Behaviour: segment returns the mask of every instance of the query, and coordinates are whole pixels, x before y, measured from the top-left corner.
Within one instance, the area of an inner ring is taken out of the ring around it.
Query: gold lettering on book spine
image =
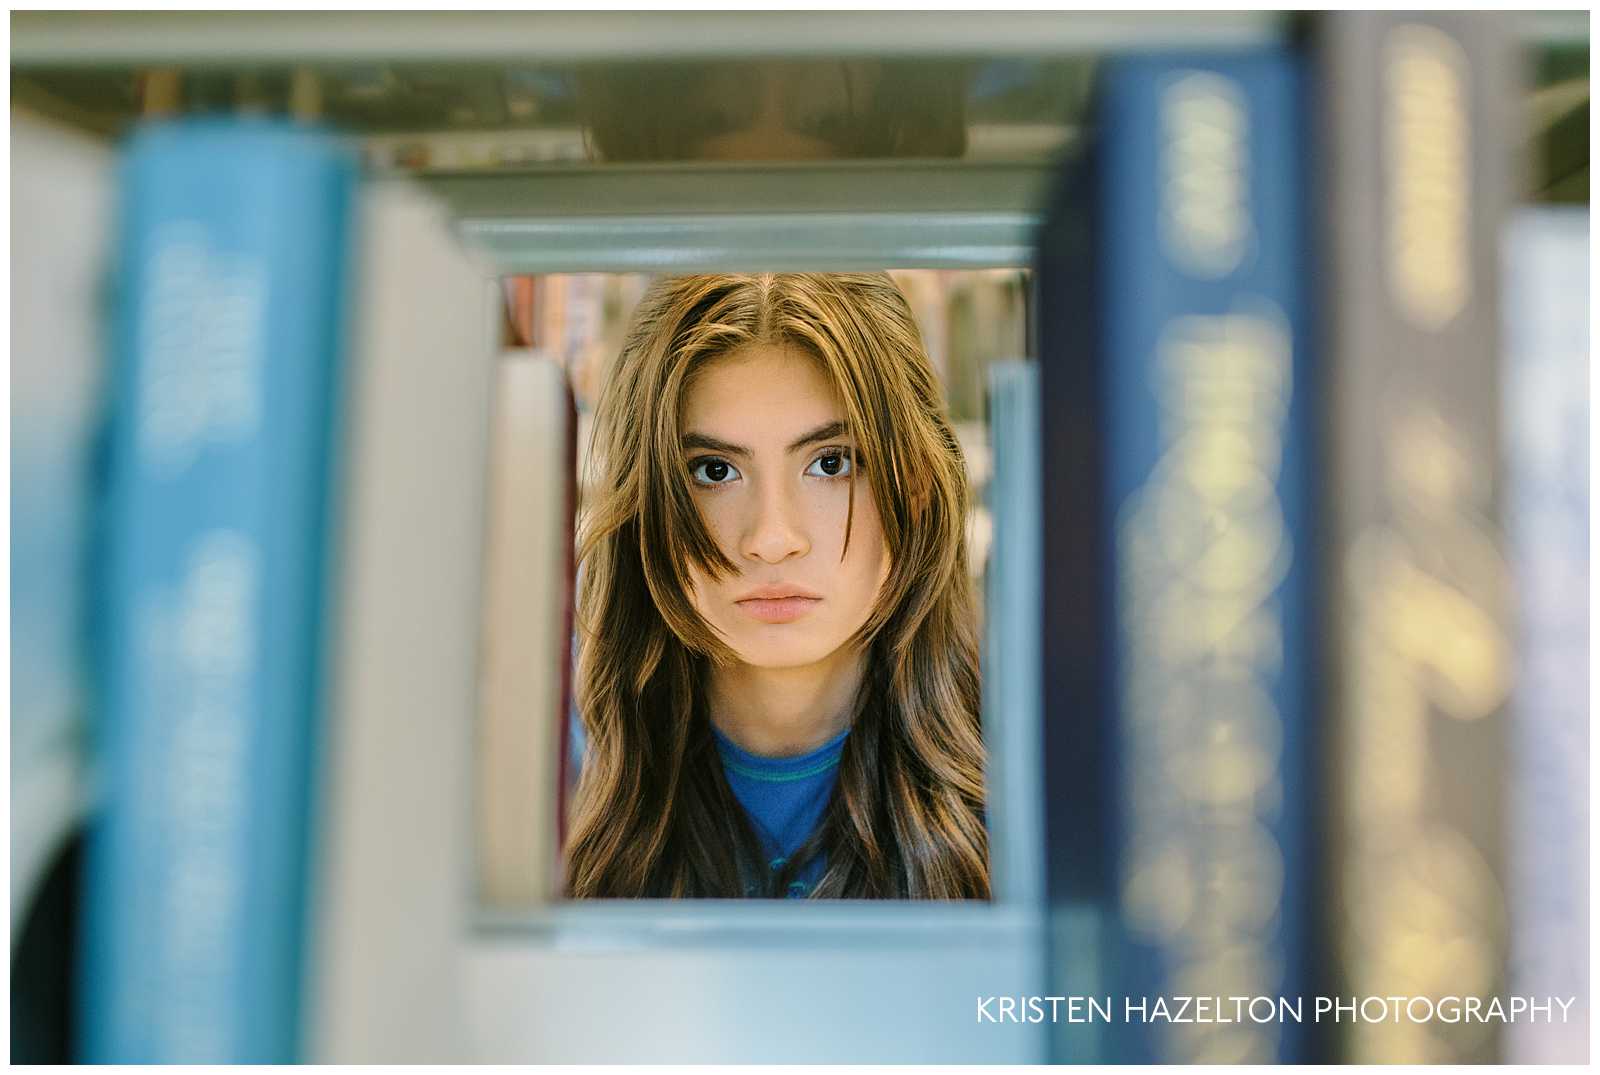
[[[1209,279],[1221,277],[1237,268],[1250,248],[1253,235],[1250,214],[1248,115],[1243,95],[1231,80],[1210,72],[1193,72],[1180,77],[1163,92],[1160,112],[1162,131],[1160,219],[1162,240],[1169,257],[1187,273]]]
[[[1231,314],[1175,318],[1160,339],[1153,388],[1159,407],[1160,458],[1144,484],[1123,503],[1116,526],[1122,670],[1128,829],[1122,892],[1123,916],[1137,937],[1166,949],[1172,995],[1275,995],[1281,971],[1273,944],[1285,881],[1282,849],[1268,825],[1278,816],[1284,791],[1281,770],[1283,718],[1272,695],[1282,667],[1283,621],[1275,595],[1293,555],[1277,490],[1292,374],[1290,335],[1282,311],[1264,302]],[[1272,1061],[1280,1029],[1274,1024],[1208,1022],[1165,1026],[1161,1060],[1222,1063]]]
[[[1389,33],[1384,50],[1383,85],[1387,105],[1383,113],[1388,248],[1387,270],[1398,308],[1418,327],[1435,331],[1463,311],[1471,295],[1469,158],[1471,133],[1467,118],[1466,59],[1460,46],[1447,34],[1429,26],[1403,25]]]
[[[1499,882],[1481,850],[1437,807],[1436,790],[1461,775],[1441,771],[1429,742],[1434,721],[1478,722],[1496,715],[1507,697],[1511,676],[1511,650],[1501,616],[1507,577],[1486,498],[1489,461],[1421,399],[1383,431],[1391,523],[1363,530],[1347,553],[1344,581],[1350,600],[1346,649],[1350,662],[1347,757],[1341,767],[1349,829],[1349,868],[1344,876],[1345,950],[1351,953],[1349,987],[1355,995],[1486,996],[1497,990],[1505,911]],[[1352,1061],[1415,1063],[1459,1062],[1482,1040],[1485,1025],[1399,1022],[1355,1025]]]
[[[1445,770],[1440,745],[1455,741],[1450,728],[1495,718],[1506,700],[1512,672],[1505,616],[1508,583],[1494,516],[1492,443],[1439,410],[1438,370],[1407,371],[1418,355],[1358,356],[1394,372],[1374,419],[1382,503],[1375,521],[1357,534],[1343,556],[1346,754],[1338,768],[1347,829],[1347,863],[1341,878],[1349,991],[1358,995],[1489,996],[1499,988],[1505,930],[1505,903],[1494,868],[1449,794],[1461,799],[1463,774]],[[1386,273],[1396,312],[1418,330],[1441,333],[1472,299],[1470,130],[1466,54],[1448,34],[1428,26],[1402,25],[1389,32],[1381,47]],[[1362,1062],[1441,1063],[1475,1058],[1489,1032],[1485,1024],[1396,1021],[1351,1026],[1351,1060]],[[1483,392],[1496,390],[1484,370],[1458,374],[1484,377]]]

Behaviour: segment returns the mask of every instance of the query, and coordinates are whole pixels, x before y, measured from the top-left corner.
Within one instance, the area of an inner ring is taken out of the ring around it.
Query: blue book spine
[[[102,793],[88,842],[81,972],[81,1054],[90,1062],[290,1062],[297,1057],[323,633],[342,384],[343,324],[356,171],[352,156],[328,135],[274,121],[193,119],[147,126],[132,136],[122,159],[103,578],[97,743]]]
[[[1095,900],[1108,908],[1102,975],[1113,1011],[1108,1059],[1139,1062],[1264,1062],[1304,1060],[1313,1011],[1307,952],[1313,797],[1310,790],[1311,531],[1309,421],[1300,73],[1285,51],[1227,55],[1161,55],[1112,60],[1101,71],[1089,144],[1069,169],[1041,238],[1039,290],[1044,460],[1047,818],[1052,914]],[[1084,973],[1062,966],[1052,988],[1070,996]]]
[[[1557,997],[1569,1002],[1563,1021],[1514,1023],[1506,1028],[1504,1060],[1519,1063],[1587,1064],[1590,1035],[1590,585],[1590,226],[1587,206],[1545,206],[1522,209],[1507,222],[1504,251],[1502,421],[1506,453],[1506,536],[1517,599],[1516,636],[1520,670],[1512,690],[1512,718],[1507,755],[1507,866],[1510,995]]]

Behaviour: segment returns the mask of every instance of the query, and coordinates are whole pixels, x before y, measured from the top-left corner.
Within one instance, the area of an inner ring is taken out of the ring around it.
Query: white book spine
[[[348,393],[347,470],[342,501],[342,552],[335,578],[339,593],[324,761],[318,895],[307,1002],[308,1059],[323,1063],[460,1061],[465,1053],[460,958],[470,908],[471,750],[476,702],[489,405],[499,322],[487,271],[460,251],[445,216],[421,196],[399,183],[369,188],[364,197],[356,351]]]
[[[86,667],[82,647],[88,554],[91,450],[102,371],[103,336],[100,297],[112,207],[112,153],[98,143],[13,109],[11,116],[11,620],[10,765],[11,793],[10,899],[13,946],[42,874],[88,806],[91,794],[85,741]]]
[[[477,783],[478,883],[485,906],[511,908],[548,901],[556,895],[559,749],[564,696],[562,668],[570,659],[570,639],[565,636],[566,572],[573,527],[567,505],[572,478],[568,447],[569,406],[564,371],[555,360],[507,354],[498,365],[490,482]]]

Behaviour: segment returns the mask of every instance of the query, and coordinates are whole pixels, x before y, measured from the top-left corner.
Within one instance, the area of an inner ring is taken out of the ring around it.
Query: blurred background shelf
[[[474,912],[474,930],[483,936],[536,936],[566,947],[675,947],[681,945],[811,947],[868,946],[882,949],[924,946],[987,947],[1009,937],[1037,933],[1046,927],[1042,907],[1020,904],[887,903],[870,901],[820,901],[798,907],[767,901],[707,900],[683,901],[593,900],[579,904],[559,903],[517,912],[481,909]]]
[[[860,907],[728,908],[710,904],[669,914],[598,906],[557,910],[551,919],[572,915],[574,929],[554,934],[513,928],[473,934],[462,951],[461,979],[475,997],[517,997],[517,1003],[479,1003],[466,1013],[458,1054],[482,1061],[537,1058],[539,1062],[718,1062],[1041,1063],[1051,1059],[1047,1024],[976,1025],[977,1000],[1043,989],[1043,917],[994,908]],[[1069,1038],[1077,1057],[1093,1058],[1101,1026],[1076,1026]],[[1076,941],[1087,947],[1092,931]],[[559,1027],[547,1016],[559,1011]]]
[[[453,174],[424,177],[424,182],[450,206],[464,234],[508,272],[615,272],[774,269],[832,271],[886,268],[983,268],[1026,264],[1049,172],[1042,163],[992,163],[953,168],[948,163],[911,161],[765,165],[672,165],[547,168],[510,175]]]
[[[1081,122],[1095,65],[1102,56],[1175,47],[1201,51],[1259,47],[1296,38],[1303,16],[1276,12],[1214,13],[941,12],[936,19],[914,12],[399,12],[19,12],[12,16],[12,93],[15,104],[104,137],[119,137],[141,111],[152,72],[171,72],[181,110],[286,111],[295,92],[309,93],[322,120],[361,140],[371,169],[434,176],[493,173],[517,182],[469,192],[477,210],[538,212],[538,197],[526,188],[549,183],[548,168],[597,168],[596,138],[585,114],[596,100],[666,96],[710,71],[752,64],[865,64],[893,70],[909,98],[943,95],[961,101],[960,148],[927,174],[878,193],[883,201],[935,197],[930,177],[997,163],[1045,165],[1069,147]],[[1588,13],[1523,12],[1515,25],[1527,52],[1528,191],[1533,200],[1580,201],[1587,191]],[[630,181],[606,189],[592,172],[582,182],[602,203]],[[658,180],[663,193],[687,188],[694,177],[666,172]]]
[[[1271,43],[1287,33],[1288,19],[1278,12],[1178,14],[944,11],[934,20],[915,12],[389,12],[376,19],[371,14],[343,12],[230,13],[32,12],[12,16],[12,65],[180,63],[195,66],[318,62],[567,61],[636,58],[659,60],[741,56],[879,55],[920,56],[959,54],[1041,56],[1168,47],[1227,48]]]
[[[343,61],[484,61],[705,58],[717,56],[897,55],[918,56],[961,54],[1039,56],[1169,48],[1222,49],[1275,43],[1289,35],[1293,15],[1281,12],[942,12],[937,20],[915,12],[386,12],[379,18],[356,12],[95,12],[17,12],[12,15],[12,66],[178,63],[196,66]],[[1520,12],[1518,30],[1524,40],[1544,44],[1582,43],[1588,36],[1588,13],[1583,11]]]

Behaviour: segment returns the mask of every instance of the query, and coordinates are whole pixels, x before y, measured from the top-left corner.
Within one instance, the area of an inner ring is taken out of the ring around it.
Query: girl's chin
[[[741,664],[754,668],[775,670],[805,667],[820,662],[837,648],[817,644],[812,640],[797,637],[784,640],[783,644],[775,645],[769,640],[734,640],[733,648]]]

